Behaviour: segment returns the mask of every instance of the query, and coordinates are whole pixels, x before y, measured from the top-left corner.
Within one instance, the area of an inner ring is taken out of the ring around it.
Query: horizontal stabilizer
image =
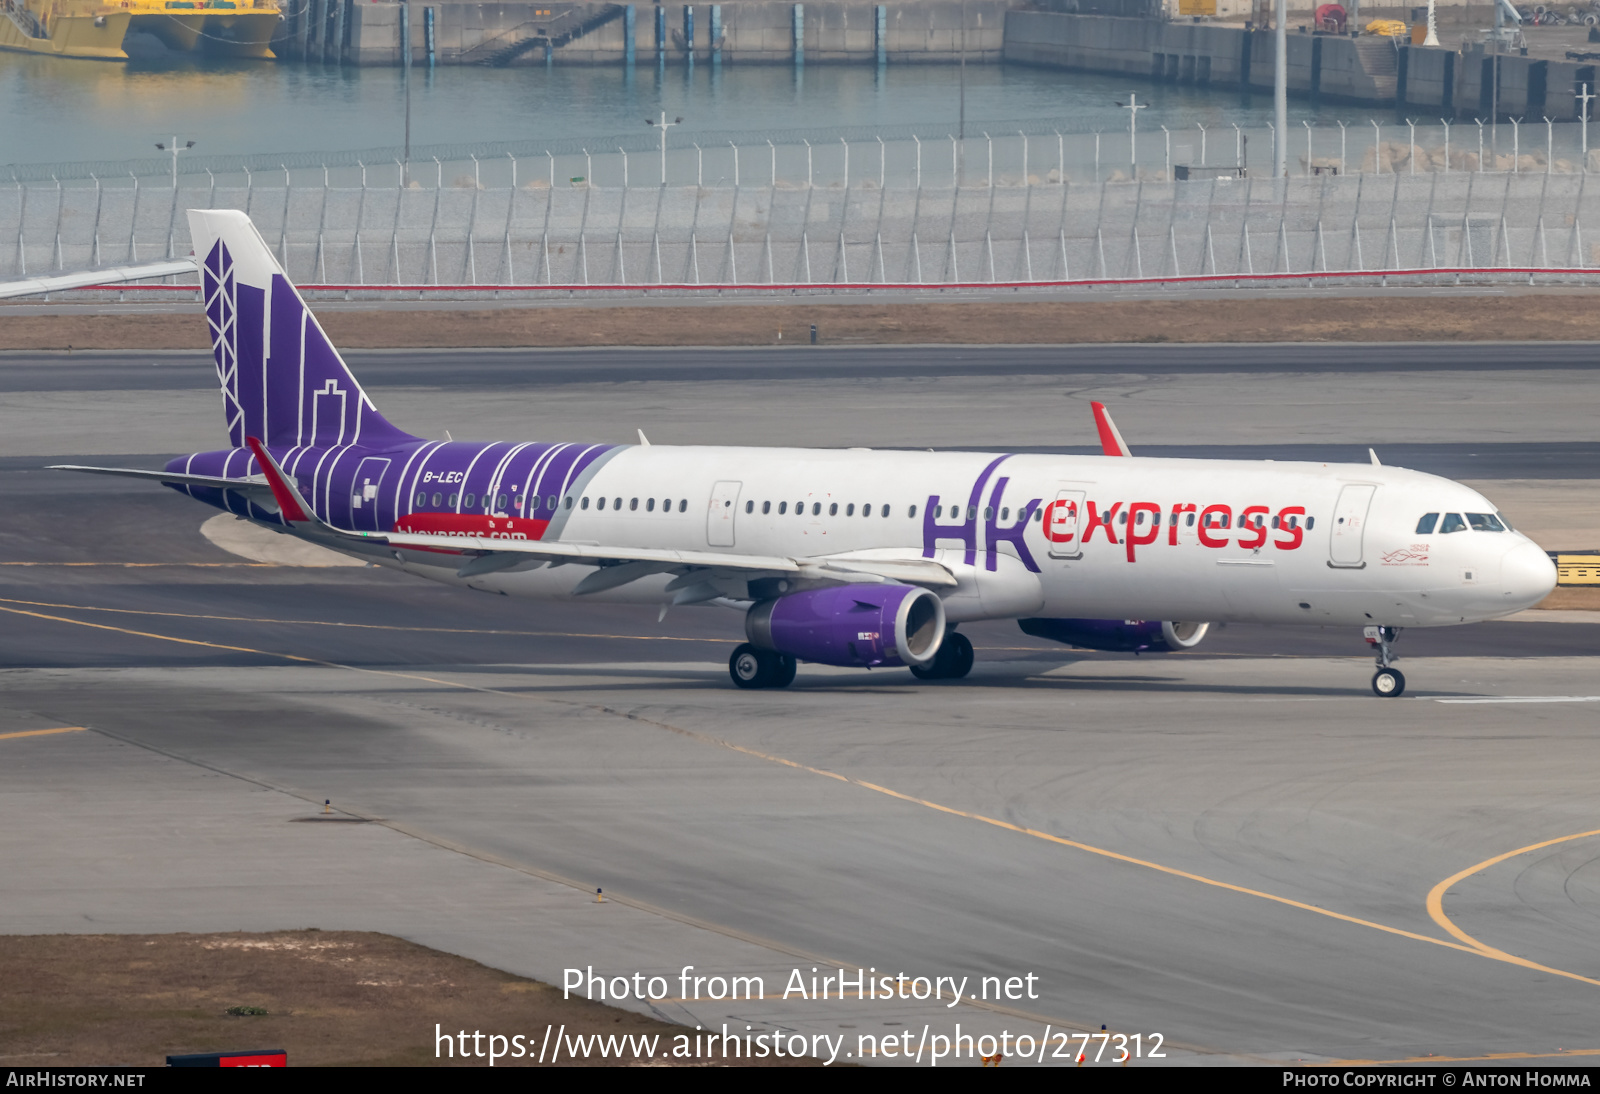
[[[215,476],[137,469],[108,468],[74,465],[51,465],[46,469],[57,470],[67,470],[79,472],[132,478],[172,485],[232,490],[252,500],[265,502],[272,500],[272,493],[265,479],[257,477],[238,479]]]
[[[105,268],[13,282],[0,283],[0,300],[67,290],[173,276],[194,275],[198,268],[192,258],[128,266]],[[185,285],[174,287],[193,288],[198,287]]]

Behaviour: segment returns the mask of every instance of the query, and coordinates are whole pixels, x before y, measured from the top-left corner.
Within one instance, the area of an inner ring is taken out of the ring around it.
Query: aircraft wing
[[[472,576],[506,568],[528,560],[596,565],[604,568],[579,584],[580,593],[601,591],[653,573],[701,570],[743,575],[783,575],[844,583],[876,580],[951,588],[958,583],[946,568],[934,561],[919,559],[839,559],[824,557],[803,558],[734,554],[722,552],[519,540],[503,540],[472,536],[445,536],[409,533],[341,533],[366,545],[378,543],[394,548],[463,555],[466,560],[461,569],[462,576]]]
[[[845,583],[874,579],[953,587],[957,581],[943,566],[921,559],[836,559],[746,555],[709,551],[489,538],[485,536],[406,533],[352,532],[339,529],[322,520],[259,440],[248,436],[245,441],[256,456],[276,503],[294,532],[321,544],[368,553],[375,547],[462,556],[458,577],[471,577],[506,569],[526,561],[588,564],[602,568],[584,578],[573,591],[580,595],[616,587],[655,573],[677,572],[683,575],[674,583],[685,589],[689,574],[698,574],[709,580],[719,573],[746,577],[794,575],[799,578]]]

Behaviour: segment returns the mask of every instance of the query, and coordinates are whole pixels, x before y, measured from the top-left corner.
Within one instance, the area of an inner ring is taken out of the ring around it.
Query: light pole
[[[1286,0],[1277,0],[1276,13],[1274,85],[1274,112],[1275,116],[1274,139],[1275,150],[1274,165],[1275,177],[1282,178],[1287,174],[1287,13]]]
[[[666,183],[666,176],[667,130],[676,125],[682,124],[684,119],[680,116],[669,122],[664,110],[658,119],[645,118],[646,125],[659,127],[660,133],[661,183],[663,187]]]
[[[1138,104],[1136,100],[1136,94],[1130,93],[1130,98],[1128,102],[1117,102],[1118,107],[1130,110],[1130,169],[1133,177],[1137,178],[1136,129],[1137,110],[1148,108],[1150,104]]]
[[[177,189],[178,165],[179,154],[192,148],[196,142],[192,140],[180,144],[176,136],[172,136],[170,145],[160,142],[156,142],[157,150],[170,151],[172,158],[172,188]]]

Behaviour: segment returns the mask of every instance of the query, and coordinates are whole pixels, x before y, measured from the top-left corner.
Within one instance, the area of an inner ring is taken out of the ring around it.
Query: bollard
[[[603,890],[597,887],[596,894],[596,903],[604,903]]]
[[[325,804],[324,813],[327,814],[331,813],[331,799],[325,799]]]
[[[810,329],[810,342],[813,346],[817,344],[817,327],[815,324],[811,324]]]

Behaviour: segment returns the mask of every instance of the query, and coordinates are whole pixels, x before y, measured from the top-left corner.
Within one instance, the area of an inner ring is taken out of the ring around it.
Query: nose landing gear
[[[1370,626],[1363,629],[1366,642],[1375,647],[1377,671],[1372,679],[1371,686],[1376,695],[1383,698],[1394,698],[1402,695],[1405,688],[1405,676],[1391,665],[1395,659],[1391,652],[1391,644],[1398,638],[1399,628],[1376,626]]]

